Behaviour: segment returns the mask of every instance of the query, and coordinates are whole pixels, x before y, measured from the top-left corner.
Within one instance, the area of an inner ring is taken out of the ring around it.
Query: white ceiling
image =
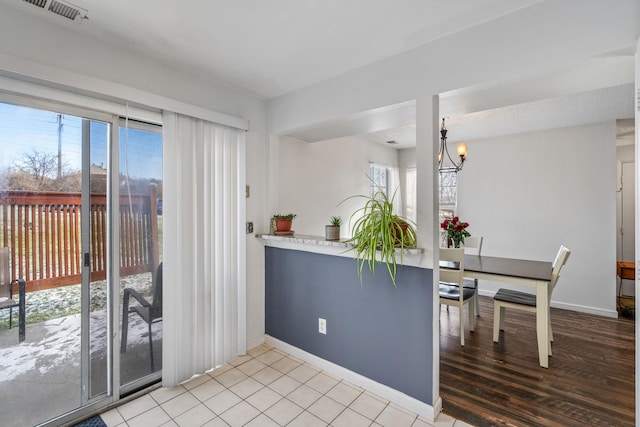
[[[153,0],[71,0],[73,4],[88,11],[88,19],[78,24],[45,12],[21,0],[0,0],[4,4],[41,17],[103,42],[138,53],[158,62],[268,99],[316,83],[532,5],[543,0],[277,0],[182,0],[173,2]],[[441,95],[441,115],[448,117],[449,141],[486,138],[503,134],[531,131],[543,128],[568,126],[633,117],[632,89],[624,86],[633,70],[633,52],[620,52],[620,58],[601,58],[586,67],[577,65],[575,70],[563,70],[555,77],[546,76],[538,86],[529,81],[500,83],[502,90],[493,84],[484,87],[464,88]],[[376,142],[396,141],[395,149],[415,146],[415,104],[408,102],[367,112],[298,131],[289,135],[310,142],[352,135],[359,135]],[[520,94],[522,99],[514,100],[512,94]]]
[[[44,17],[123,49],[128,49],[190,73],[221,82],[265,98],[269,98],[301,88],[427,43],[441,37],[490,20],[536,3],[541,0],[261,0],[190,0],[170,1],[148,0],[72,0],[71,3],[88,11],[88,19],[79,24],[44,12],[40,9],[21,0],[0,0],[4,3]]]

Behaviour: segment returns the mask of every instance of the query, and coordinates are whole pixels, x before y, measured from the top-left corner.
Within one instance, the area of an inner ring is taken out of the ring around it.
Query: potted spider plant
[[[376,264],[384,263],[394,286],[396,286],[397,260],[396,249],[400,250],[400,262],[402,262],[403,250],[416,247],[416,231],[415,226],[412,222],[393,213],[393,201],[395,197],[395,192],[390,199],[385,192],[378,190],[372,196],[360,195],[351,196],[344,201],[353,198],[362,198],[365,202],[364,206],[355,211],[350,218],[352,237],[345,241],[352,244],[355,255],[358,259],[358,274],[361,281],[363,269],[365,262],[373,275]]]
[[[340,229],[342,222],[341,217],[337,216],[330,216],[330,225],[325,225],[325,240],[332,241],[336,241],[340,240]]]

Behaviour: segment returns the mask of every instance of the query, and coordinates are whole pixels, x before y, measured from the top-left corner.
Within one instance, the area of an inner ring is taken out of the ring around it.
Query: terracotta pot
[[[394,241],[396,246],[400,246],[401,242],[401,236],[407,235],[406,234],[409,224],[405,222],[399,222],[401,223],[397,223],[393,224],[394,228],[393,230],[394,234]]]
[[[275,222],[276,231],[281,232],[287,232],[291,230],[292,223],[292,219],[276,219]]]

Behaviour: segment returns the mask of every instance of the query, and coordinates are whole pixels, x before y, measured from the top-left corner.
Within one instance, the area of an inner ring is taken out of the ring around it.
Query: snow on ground
[[[30,316],[55,317],[44,321],[27,325],[25,342],[17,344],[17,318],[12,329],[5,327],[0,328],[0,381],[9,381],[20,375],[36,370],[41,374],[45,374],[62,366],[79,366],[81,350],[81,321],[78,301],[77,314],[57,315],[61,312],[68,313],[68,308],[73,306],[66,303],[71,300],[79,301],[80,288],[78,284],[67,287],[29,293],[27,297],[27,320]],[[92,287],[92,311],[90,317],[90,351],[93,359],[105,357],[107,335],[105,306],[106,302],[105,283],[93,282]],[[147,324],[137,315],[131,314],[129,319],[128,346],[148,343],[148,333]],[[126,277],[123,281],[122,287],[134,287],[147,296],[150,294],[150,273]],[[153,340],[162,339],[162,323],[153,326]]]

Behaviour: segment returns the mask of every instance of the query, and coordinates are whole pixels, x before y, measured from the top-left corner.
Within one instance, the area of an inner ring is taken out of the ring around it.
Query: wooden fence
[[[0,196],[0,246],[9,247],[12,277],[26,279],[27,292],[80,283],[83,258],[81,243],[81,193],[1,191]],[[157,192],[155,187],[151,187],[150,195],[135,195],[120,198],[120,272],[124,275],[153,271],[158,262]],[[89,259],[91,270],[91,280],[102,280],[106,278],[107,234],[106,194],[92,194],[90,202],[90,244]]]

